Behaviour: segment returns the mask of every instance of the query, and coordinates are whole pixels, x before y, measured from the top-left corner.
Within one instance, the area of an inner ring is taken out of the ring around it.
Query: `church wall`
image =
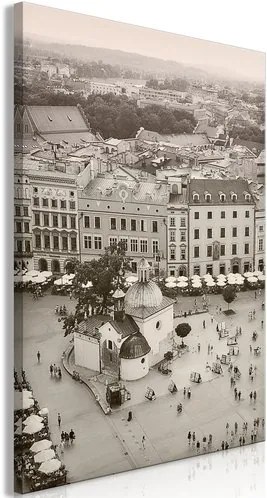
[[[74,335],[74,344],[75,364],[95,371],[100,373],[99,342],[94,338],[80,334],[76,332]]]
[[[121,359],[121,366],[120,375],[122,380],[129,380],[127,381],[135,380],[139,379],[143,377],[148,374],[149,368],[149,362],[148,355],[144,355],[143,357],[132,359]]]

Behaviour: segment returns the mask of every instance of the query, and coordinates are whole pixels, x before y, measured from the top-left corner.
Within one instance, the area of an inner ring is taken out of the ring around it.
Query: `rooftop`
[[[253,199],[250,195],[246,200],[246,194],[251,194],[248,183],[245,179],[228,179],[224,180],[216,179],[191,179],[189,183],[189,204],[206,204],[214,205],[223,204],[253,204]],[[225,197],[223,202],[219,199],[222,193]],[[196,195],[195,200],[193,199],[194,194]]]
[[[130,306],[126,306],[126,310],[127,314],[128,314],[135,318],[139,318],[143,319],[147,318],[160,311],[168,307],[173,304],[174,304],[174,300],[163,295],[161,303],[157,306],[147,307],[143,306],[135,308]]]
[[[132,334],[134,334],[140,330],[137,325],[134,321],[132,317],[126,314],[125,318],[122,322],[113,320],[110,315],[94,315],[90,316],[85,320],[81,322],[78,326],[78,333],[86,335],[95,337],[99,339],[100,335],[99,329],[106,323],[110,323],[119,335],[123,338],[127,337]]]

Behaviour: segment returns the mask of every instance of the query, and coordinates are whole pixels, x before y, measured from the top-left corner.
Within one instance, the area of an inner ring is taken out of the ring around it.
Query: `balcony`
[[[21,252],[15,251],[14,254],[15,257],[20,258],[29,258],[33,257],[33,253],[32,251],[28,252]]]

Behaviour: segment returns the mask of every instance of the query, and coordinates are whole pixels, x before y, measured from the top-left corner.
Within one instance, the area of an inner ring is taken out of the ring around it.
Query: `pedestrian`
[[[239,330],[239,334],[241,337],[242,333],[242,329],[240,325]]]
[[[145,448],[145,436],[143,435],[142,440],[142,444],[144,450]]]
[[[237,389],[235,386],[234,391],[235,400],[237,400],[238,394]]]
[[[225,448],[225,443],[223,440],[221,444],[221,449],[224,450]]]
[[[219,313],[223,312],[222,311],[222,307],[220,305],[219,309]]]
[[[255,291],[255,299],[257,299],[257,291]]]
[[[242,441],[243,447],[245,444],[245,437],[243,436]]]
[[[183,393],[185,399],[186,393],[186,388],[184,386]]]
[[[264,325],[264,321],[262,319],[261,321],[261,329],[263,329]]]
[[[199,342],[197,346],[198,350],[198,354],[200,352],[201,346]]]
[[[211,354],[213,354],[213,345],[211,345],[210,350]]]
[[[229,424],[227,421],[226,426],[226,432],[228,435],[229,429]]]
[[[254,436],[254,432],[252,429],[251,434],[251,443],[253,443]]]
[[[57,372],[59,379],[63,378],[62,377],[62,372],[60,367],[58,367]]]
[[[265,420],[266,419],[262,418],[262,428],[264,431],[265,424]]]
[[[192,446],[195,446],[195,442],[196,438],[195,432],[193,432],[192,437]]]
[[[64,441],[61,441],[58,446],[59,448],[59,450],[61,455],[64,454],[64,445],[65,447]]]
[[[187,438],[188,440],[188,444],[190,447],[191,441],[191,436],[192,438],[191,431],[189,431],[188,434]]]
[[[191,398],[191,390],[189,386],[187,393],[188,400],[189,399]]]
[[[249,395],[250,399],[251,402],[253,398],[253,392],[251,391]]]
[[[211,318],[211,323],[213,323],[214,318],[212,314],[210,318]]]
[[[256,312],[254,308],[253,313],[253,319],[257,318],[256,317]]]
[[[37,359],[38,363],[40,363],[40,359],[41,355],[40,356],[40,351],[38,351],[37,354]]]
[[[218,304],[216,307],[216,314],[218,314],[219,308]]]
[[[132,411],[130,411],[129,410],[128,415],[127,421],[130,422],[132,419]]]
[[[241,391],[238,392],[238,398],[240,402],[241,396]]]
[[[52,376],[54,371],[52,363],[49,368],[50,372],[51,377]]]
[[[219,327],[218,322],[216,326],[216,331],[219,332]]]
[[[237,434],[238,428],[238,424],[236,421],[234,425],[235,429],[235,434]]]
[[[207,447],[207,439],[205,435],[203,438],[203,450],[206,451]]]
[[[242,446],[242,436],[240,436],[239,439],[239,445]]]
[[[257,394],[255,390],[253,394],[254,402],[256,402]]]
[[[206,327],[206,323],[204,319],[203,321],[203,329],[207,328]]]
[[[209,446],[212,446],[212,442],[213,438],[212,434],[209,434],[209,438],[208,443]]]
[[[68,433],[66,431],[65,434],[65,441],[67,448],[69,445],[70,437]]]
[[[60,428],[61,424],[61,416],[59,412],[58,414],[58,425]]]
[[[250,351],[250,355],[252,352],[252,347],[251,343],[249,347]]]
[[[210,353],[210,344],[208,344],[208,356]]]
[[[63,430],[61,433],[61,442],[64,442],[65,440],[65,433]]]
[[[72,428],[69,434],[70,441],[71,445],[72,445],[75,438],[75,434]]]
[[[196,445],[197,451],[198,454],[200,450],[200,443],[201,442],[197,441]]]

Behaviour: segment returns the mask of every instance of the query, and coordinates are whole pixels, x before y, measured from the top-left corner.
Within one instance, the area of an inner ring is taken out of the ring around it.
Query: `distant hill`
[[[144,56],[136,53],[131,53],[120,50],[113,50],[105,48],[91,47],[80,45],[67,44],[43,41],[30,35],[26,39],[32,41],[31,46],[26,48],[31,51],[38,50],[45,51],[46,54],[56,55],[57,54],[65,58],[74,59],[83,62],[101,61],[106,64],[117,65],[122,68],[129,69],[145,74],[151,74],[161,76],[173,75],[173,76],[193,79],[208,78],[209,75],[206,71],[179,63],[175,61],[158,59],[158,58]]]

